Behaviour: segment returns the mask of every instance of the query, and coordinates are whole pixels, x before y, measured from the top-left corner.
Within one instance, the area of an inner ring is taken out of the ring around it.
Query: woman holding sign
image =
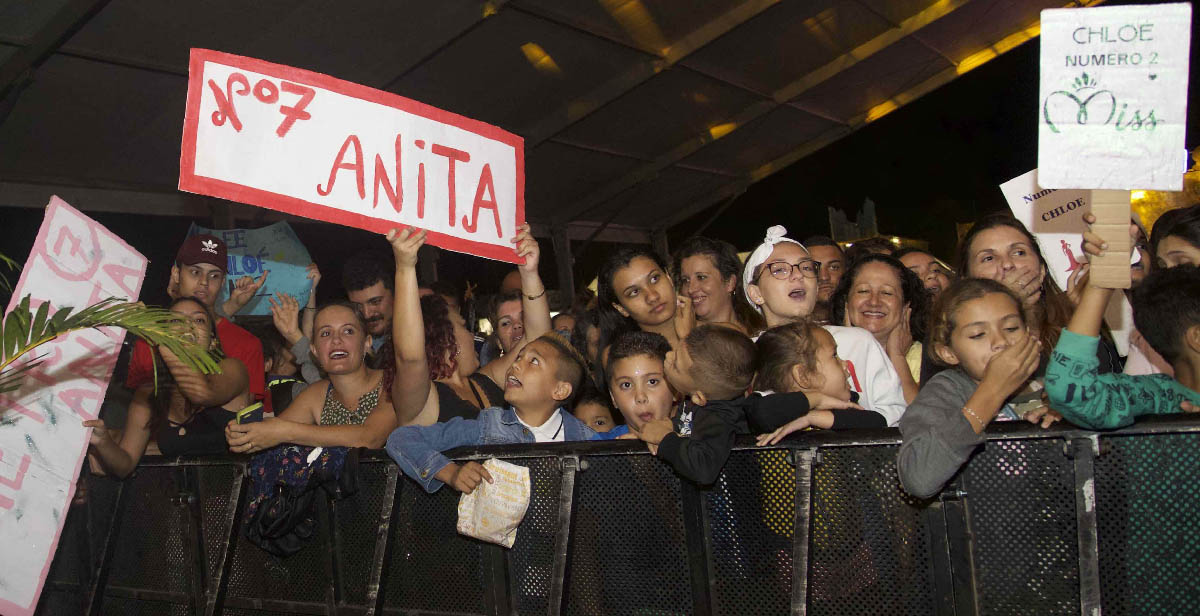
[[[425,242],[425,231],[398,230],[387,233],[396,262],[393,335],[396,363],[396,375],[392,390],[396,417],[401,425],[430,425],[457,416],[471,418],[483,408],[505,406],[502,385],[509,366],[525,344],[552,330],[545,288],[538,273],[540,250],[527,225],[522,225],[513,241],[516,245],[516,255],[525,261],[517,267],[520,275],[525,336],[503,355],[480,367],[473,345],[473,338],[459,314],[450,314],[443,300],[435,296],[423,300],[419,296],[416,268],[418,250]]]
[[[1055,347],[1060,333],[1070,319],[1073,309],[1070,301],[1048,273],[1046,263],[1037,241],[1021,222],[1006,213],[984,215],[964,236],[959,247],[958,271],[967,277],[992,279],[1004,284],[1020,298],[1027,314],[1029,331],[1042,342],[1040,363],[1038,374],[1044,374],[1051,350]],[[1102,339],[1098,352],[1101,373],[1120,372],[1121,366],[1116,349],[1109,341]]]

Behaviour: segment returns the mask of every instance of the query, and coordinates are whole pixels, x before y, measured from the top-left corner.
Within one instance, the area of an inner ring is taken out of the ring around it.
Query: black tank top
[[[505,405],[503,390],[499,387],[487,376],[477,372],[472,374],[468,377],[469,382],[473,384],[472,391],[480,409],[463,399],[448,385],[437,381],[433,383],[438,392],[439,402],[439,422],[444,422],[454,417],[461,417],[465,419],[473,419],[477,417],[481,408]],[[479,397],[481,391],[484,397]]]
[[[207,407],[197,412],[185,422],[179,424],[167,420],[159,427],[155,436],[160,450],[164,456],[173,457],[184,455],[199,455],[228,453],[228,446],[224,433],[224,429],[227,423],[235,419],[235,413],[220,407]]]

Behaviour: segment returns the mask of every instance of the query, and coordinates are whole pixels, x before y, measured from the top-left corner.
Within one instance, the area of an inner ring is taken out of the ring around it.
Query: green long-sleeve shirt
[[[1186,399],[1200,405],[1200,394],[1185,387],[1167,375],[1159,374],[1146,375],[1098,374],[1097,346],[1100,338],[1081,335],[1064,329],[1051,356],[1045,379],[1045,384],[1051,407],[1063,414],[1065,419],[1078,426],[1091,429],[1108,429],[1122,427],[1132,423],[1135,417],[1142,415],[1180,413],[1180,402]]]

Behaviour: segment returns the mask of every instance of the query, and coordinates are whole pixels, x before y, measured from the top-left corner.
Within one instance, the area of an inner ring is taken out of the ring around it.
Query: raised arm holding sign
[[[514,263],[519,262],[511,241],[524,221],[524,177],[523,140],[510,132],[399,96],[308,71],[210,50],[192,49],[180,169],[180,189],[383,233],[395,227],[408,226],[428,230],[428,242],[443,248]]]

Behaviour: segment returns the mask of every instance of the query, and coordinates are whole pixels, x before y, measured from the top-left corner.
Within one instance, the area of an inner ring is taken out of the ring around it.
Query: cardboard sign
[[[527,510],[531,492],[529,468],[492,458],[482,464],[494,480],[493,484],[483,480],[470,494],[463,494],[459,501],[457,530],[461,534],[509,548],[514,545],[517,530]]]
[[[428,229],[428,242],[443,248],[509,262],[518,261],[511,240],[524,220],[524,178],[523,139],[504,130],[399,96],[308,71],[210,50],[192,49],[180,168],[180,190],[219,197],[311,218],[384,233],[400,225]]]
[[[1015,218],[1019,220],[1035,235],[1050,274],[1061,289],[1066,290],[1068,279],[1072,273],[1089,261],[1082,249],[1082,234],[1087,226],[1082,216],[1092,210],[1091,195],[1097,191],[1043,188],[1039,182],[1039,170],[1035,169],[999,186]],[[1128,354],[1128,339],[1133,326],[1131,306],[1123,293],[1114,293],[1105,314],[1105,319],[1110,328],[1119,351],[1123,355]],[[1130,220],[1129,207],[1126,203],[1121,230],[1128,245],[1129,241],[1128,227]],[[1128,279],[1130,263],[1126,256],[1121,264]],[[1091,276],[1095,275],[1096,264],[1093,260]]]
[[[306,277],[306,268],[312,261],[308,252],[287,222],[279,222],[268,226],[256,229],[240,229],[218,230],[204,228],[193,224],[187,235],[207,233],[221,238],[227,245],[227,274],[217,304],[223,303],[238,280],[245,276],[258,278],[266,271],[270,272],[264,285],[238,314],[249,315],[271,315],[268,297],[279,292],[286,293],[296,298],[300,306],[306,306],[312,282]]]
[[[1046,188],[1182,190],[1179,150],[1184,148],[1191,25],[1191,4],[1178,4],[1042,10],[1041,17],[1041,64],[1039,110],[1039,183]]]
[[[21,389],[0,396],[0,547],[0,612],[9,616],[33,614],[58,542],[92,431],[80,424],[97,416],[126,331],[108,328],[77,331],[38,348],[35,352],[45,361],[26,375]],[[11,310],[28,294],[33,307],[49,301],[52,311],[69,306],[81,309],[108,297],[138,299],[148,260],[115,235],[58,198],[52,197],[35,243],[7,310]]]

